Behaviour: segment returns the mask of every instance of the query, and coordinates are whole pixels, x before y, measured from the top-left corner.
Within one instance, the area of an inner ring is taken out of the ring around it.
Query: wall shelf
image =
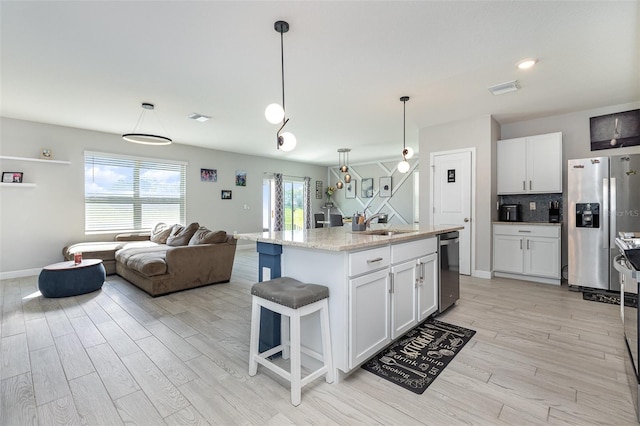
[[[72,163],[70,161],[56,160],[51,160],[34,158],[26,157],[4,156],[0,156],[0,160],[6,160],[27,161],[45,163],[63,164],[68,165]]]
[[[33,188],[37,185],[34,183],[10,183],[0,182],[0,187],[25,188]]]

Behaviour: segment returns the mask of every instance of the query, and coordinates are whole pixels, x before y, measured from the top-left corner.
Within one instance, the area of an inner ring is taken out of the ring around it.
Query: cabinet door
[[[529,237],[525,239],[524,273],[530,275],[560,279],[560,240],[557,238],[535,237]]]
[[[527,151],[526,155],[527,161],[527,177],[526,188],[529,193],[562,193],[562,133],[551,133],[537,136],[527,137]]]
[[[516,194],[526,192],[526,138],[515,138],[517,139],[501,140],[497,142],[497,194]]]
[[[358,277],[349,281],[350,310],[349,315],[349,367],[353,368],[375,354],[390,342],[389,323],[389,277],[388,268]]]
[[[438,309],[438,257],[437,253],[418,259],[418,283],[417,281],[418,322],[422,321]]]
[[[523,274],[523,248],[524,238],[517,236],[494,234],[494,271]]]
[[[417,262],[413,260],[398,265],[392,266],[391,271],[391,338],[394,339],[400,336],[417,324],[417,316],[416,312],[417,304],[416,300],[417,274]]]

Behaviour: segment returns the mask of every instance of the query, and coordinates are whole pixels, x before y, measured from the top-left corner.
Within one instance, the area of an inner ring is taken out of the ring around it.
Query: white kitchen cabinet
[[[538,193],[562,193],[562,132],[497,141],[497,191],[498,195],[509,194]]]
[[[350,303],[349,326],[349,367],[353,368],[374,355],[391,341],[389,330],[390,304],[389,293],[389,269],[385,268],[376,272],[369,273],[349,280],[349,297]]]
[[[401,336],[412,328],[417,324],[417,282],[418,276],[416,260],[411,260],[391,267],[391,284],[390,291],[392,303],[391,304],[391,338],[394,339]]]
[[[561,251],[560,226],[556,225],[495,224],[493,231],[493,243],[494,275],[560,285],[560,255]]]
[[[412,328],[420,321],[437,310],[437,293],[438,289],[437,274],[437,238],[433,238],[411,242],[391,245],[391,257],[392,261],[391,272],[391,338],[396,339]]]
[[[434,253],[427,256],[422,257],[418,259],[418,273],[417,290],[418,322],[420,322],[438,310],[438,254]]]

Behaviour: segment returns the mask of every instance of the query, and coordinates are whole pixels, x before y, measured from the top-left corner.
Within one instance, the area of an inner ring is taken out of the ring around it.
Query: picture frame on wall
[[[363,178],[361,182],[361,194],[362,198],[372,198],[373,196],[373,178]]]
[[[590,117],[590,145],[591,151],[606,149],[612,149],[640,145],[640,109],[626,111],[600,116]]]
[[[246,186],[246,184],[247,172],[242,170],[236,170],[235,175],[235,182],[236,186]]]
[[[356,190],[357,186],[356,181],[355,179],[352,179],[350,183],[345,184],[345,198],[348,199],[355,199],[356,197]]]
[[[229,200],[232,199],[232,191],[230,190],[222,190],[221,193],[221,199],[225,200]]]
[[[2,175],[2,183],[22,183],[23,181],[23,172],[3,172]]]
[[[380,177],[380,184],[379,188],[380,193],[380,197],[390,197],[392,193],[392,179],[389,175],[389,177]]]
[[[217,170],[215,169],[209,169],[201,168],[201,173],[200,178],[201,176],[201,181],[206,182],[217,182]]]
[[[53,159],[53,154],[51,149],[47,148],[42,148],[40,154],[40,158],[42,159],[49,160]]]

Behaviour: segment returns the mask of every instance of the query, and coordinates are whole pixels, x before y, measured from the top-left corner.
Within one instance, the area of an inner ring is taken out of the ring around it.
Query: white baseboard
[[[476,270],[475,270],[472,275],[474,277],[486,279],[491,279],[492,276],[490,271]]]
[[[537,282],[546,284],[557,285],[561,285],[561,279],[555,279],[531,276],[515,274],[506,273],[498,272],[493,272],[496,277],[510,278],[518,280]]]
[[[40,274],[42,268],[35,268],[37,269],[32,269],[13,271],[4,272],[0,272],[0,280],[11,279],[32,276],[36,276]]]

